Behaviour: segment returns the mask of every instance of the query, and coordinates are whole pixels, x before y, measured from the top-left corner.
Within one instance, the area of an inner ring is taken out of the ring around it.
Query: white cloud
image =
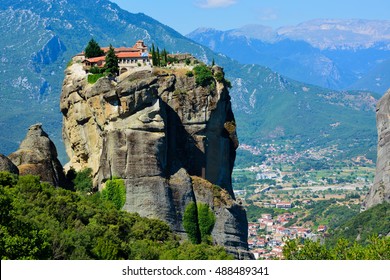
[[[236,0],[202,0],[196,2],[197,6],[201,7],[202,8],[215,8],[231,6],[237,2]]]
[[[272,8],[264,8],[259,11],[259,19],[263,21],[270,21],[278,19],[278,15],[276,10]]]

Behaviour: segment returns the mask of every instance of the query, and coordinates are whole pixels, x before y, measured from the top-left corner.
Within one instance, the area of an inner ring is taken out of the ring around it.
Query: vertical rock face
[[[377,121],[378,137],[376,172],[373,186],[370,190],[367,196],[363,205],[366,209],[381,203],[385,202],[390,202],[390,91],[388,91],[380,100],[377,104],[376,117]]]
[[[205,200],[194,188],[193,176],[201,177],[213,184],[219,186],[221,192],[230,199],[228,204],[222,201],[217,206],[209,204],[216,214],[220,225],[215,227],[213,234],[217,243],[225,246],[238,257],[247,257],[247,223],[245,211],[236,203],[231,183],[231,174],[235,158],[235,151],[238,145],[235,129],[234,117],[231,109],[230,96],[223,79],[215,80],[207,87],[196,86],[195,77],[186,74],[190,69],[185,68],[132,71],[120,76],[117,83],[101,77],[93,86],[87,83],[85,74],[80,64],[74,64],[66,70],[61,99],[61,110],[63,114],[63,138],[70,160],[69,165],[78,170],[88,167],[93,169],[95,186],[101,189],[106,181],[114,176],[125,179],[127,197],[124,209],[131,212],[137,212],[144,216],[159,218],[168,222],[173,230],[183,235],[182,217],[186,206],[190,201]],[[213,67],[213,76],[223,77],[223,70],[218,67]]]
[[[42,124],[37,124],[30,127],[25,138],[20,145],[19,150],[9,155],[9,159],[17,166],[21,175],[26,175],[28,174],[41,176],[41,181],[47,182],[55,186],[62,186],[66,181],[62,166],[57,157],[57,151],[55,146],[46,133],[42,129]]]
[[[6,171],[15,174],[19,175],[19,171],[16,165],[14,165],[10,159],[5,156],[1,154],[0,155],[0,171]]]

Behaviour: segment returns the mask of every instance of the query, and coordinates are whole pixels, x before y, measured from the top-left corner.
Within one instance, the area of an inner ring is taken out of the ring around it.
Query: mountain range
[[[255,59],[239,62],[224,54],[218,54],[211,49],[183,36],[171,28],[143,14],[134,14],[120,9],[117,5],[106,0],[88,0],[84,1],[68,0],[3,0],[0,4],[0,43],[2,51],[0,62],[0,109],[2,113],[0,117],[0,145],[4,154],[8,154],[16,149],[26,130],[33,123],[41,122],[57,146],[61,161],[67,161],[61,140],[61,115],[59,111],[59,97],[65,68],[71,57],[84,49],[88,41],[93,37],[100,45],[131,46],[139,39],[144,40],[147,45],[154,44],[173,53],[179,52],[190,53],[206,63],[210,63],[214,59],[217,64],[223,66],[227,77],[233,85],[231,96],[241,143],[256,146],[269,141],[294,140],[301,149],[314,146],[319,147],[339,145],[341,157],[368,154],[375,158],[376,131],[375,126],[375,104],[379,95],[363,90],[342,92],[296,81],[258,64],[267,65]],[[265,44],[292,44],[299,49],[302,56],[316,52],[320,49],[302,41],[296,44],[291,38],[287,41],[270,38]],[[274,59],[271,55],[263,55],[265,61]],[[229,48],[233,41],[228,40],[223,43]]]
[[[337,90],[351,89],[368,90],[383,94],[390,86],[390,80],[387,76],[390,62],[390,21],[360,20],[342,20],[321,19],[305,22],[295,26],[288,26],[275,29],[266,26],[256,25],[250,25],[235,29],[226,31],[204,28],[199,28],[186,36],[199,43],[209,47],[214,51],[223,53],[243,63],[256,63],[269,67],[273,70],[296,80]]]

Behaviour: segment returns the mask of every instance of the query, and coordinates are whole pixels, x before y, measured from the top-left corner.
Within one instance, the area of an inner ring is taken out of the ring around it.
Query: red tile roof
[[[84,60],[90,61],[88,62],[94,63],[102,61],[105,61],[105,56],[100,56],[102,57],[87,58]]]
[[[139,52],[120,52],[116,54],[118,58],[138,58],[142,57],[142,54]]]

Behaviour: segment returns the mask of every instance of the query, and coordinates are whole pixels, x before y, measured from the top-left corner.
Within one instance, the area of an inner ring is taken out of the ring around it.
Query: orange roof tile
[[[90,62],[93,63],[101,61],[105,61],[105,56],[100,56],[102,57],[100,57],[88,58],[84,59]]]
[[[142,57],[142,54],[139,52],[121,52],[116,54],[118,58],[138,58]]]

